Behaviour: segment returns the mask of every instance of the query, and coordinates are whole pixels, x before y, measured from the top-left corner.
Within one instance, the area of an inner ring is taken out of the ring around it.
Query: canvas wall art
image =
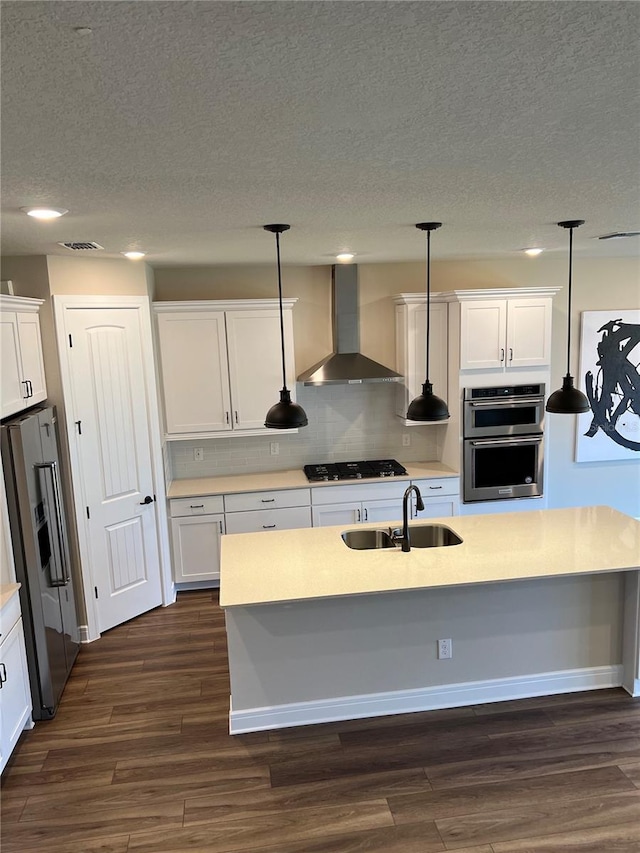
[[[582,311],[580,366],[576,384],[588,397],[592,411],[577,416],[576,462],[588,462],[618,460],[634,460],[640,463],[640,310]]]

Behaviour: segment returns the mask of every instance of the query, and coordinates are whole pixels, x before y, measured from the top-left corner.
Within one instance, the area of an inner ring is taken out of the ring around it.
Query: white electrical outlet
[[[411,445],[411,435],[409,434],[403,434],[402,437],[402,446],[403,446],[407,447]]]
[[[279,453],[279,443],[274,441],[273,440],[270,444],[270,454],[275,456],[280,454]]]
[[[204,452],[203,448],[194,448],[193,453],[194,462],[195,461],[203,461],[204,459]]]
[[[452,639],[448,638],[449,639],[442,639],[438,640],[438,659],[452,659]]]

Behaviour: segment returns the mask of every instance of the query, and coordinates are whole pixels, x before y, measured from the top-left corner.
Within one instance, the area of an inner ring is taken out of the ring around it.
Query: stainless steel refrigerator
[[[54,407],[37,407],[14,418],[3,421],[1,427],[1,449],[17,581],[21,584],[20,595],[33,707],[33,716],[36,721],[54,717],[63,690],[79,649],[79,634],[69,556],[68,537],[60,479],[56,412]]]

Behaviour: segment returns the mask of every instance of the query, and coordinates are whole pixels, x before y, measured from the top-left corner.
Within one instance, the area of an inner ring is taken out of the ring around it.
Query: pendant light
[[[406,416],[408,420],[426,422],[447,420],[450,416],[446,402],[433,394],[433,387],[429,379],[430,312],[430,242],[431,232],[441,227],[442,223],[438,222],[425,222],[416,224],[416,228],[427,232],[427,258],[426,291],[427,298],[426,305],[426,380],[422,388],[422,394],[413,399],[410,404]]]
[[[585,220],[571,220],[556,223],[561,227],[569,230],[569,266],[568,289],[567,322],[567,372],[563,379],[562,388],[552,393],[549,398],[546,405],[546,411],[550,413],[567,414],[577,414],[590,411],[590,406],[587,397],[578,389],[574,387],[574,380],[570,373],[571,335],[571,305],[572,271],[573,229],[583,225]]]
[[[271,407],[266,416],[265,427],[272,429],[294,429],[306,426],[309,422],[303,408],[291,401],[290,392],[286,385],[286,376],[282,290],[281,262],[280,257],[280,234],[290,229],[289,224],[270,224],[263,226],[264,230],[274,233],[276,238],[280,327],[283,386],[280,392],[280,401]]]

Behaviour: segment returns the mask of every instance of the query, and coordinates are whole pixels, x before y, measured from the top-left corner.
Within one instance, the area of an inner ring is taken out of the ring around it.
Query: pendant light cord
[[[568,305],[567,309],[568,313],[567,332],[567,375],[570,375],[571,334],[571,325],[572,285],[572,269],[573,235],[573,227],[569,227],[569,264],[568,287]]]
[[[276,231],[276,245],[277,259],[278,281],[279,305],[280,330],[281,340],[281,356],[282,364],[283,386],[283,390],[287,391],[286,380],[285,349],[284,344],[284,324],[283,315],[282,292],[281,259],[280,261],[280,234]]]
[[[427,303],[426,326],[426,380],[429,381],[430,355],[430,243],[431,231],[427,230],[427,275],[426,279],[427,285]]]

